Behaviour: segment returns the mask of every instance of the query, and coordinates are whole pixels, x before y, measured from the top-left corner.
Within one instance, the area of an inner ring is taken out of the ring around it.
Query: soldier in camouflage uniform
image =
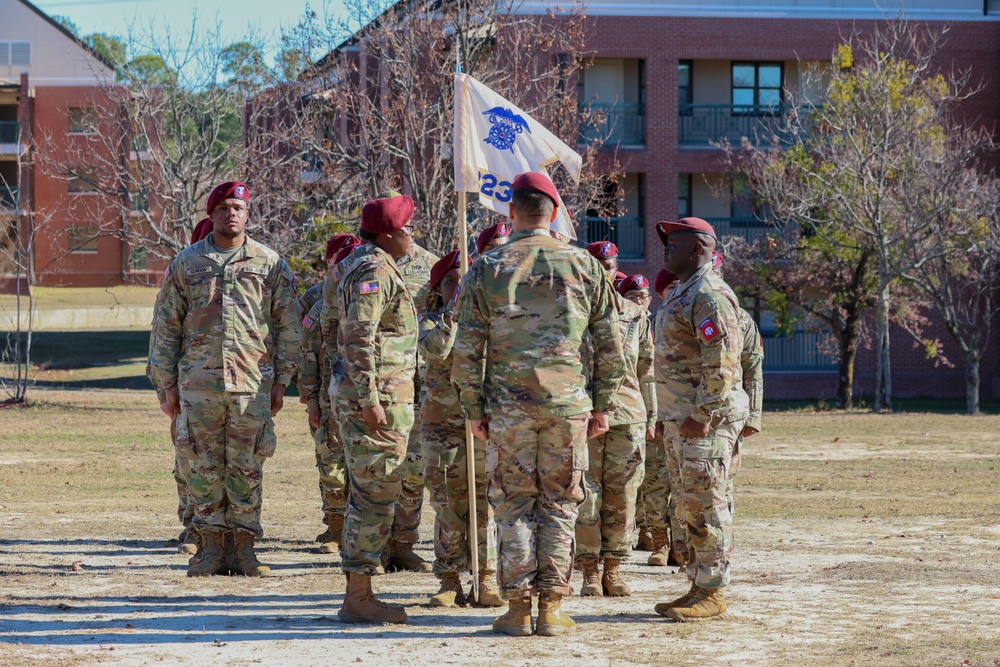
[[[476,242],[477,253],[481,255],[493,249],[509,242],[510,230],[509,224],[505,222],[501,222],[489,226],[482,230],[478,236]]]
[[[413,200],[407,196],[374,199],[363,207],[360,237],[367,243],[355,253],[341,276],[337,291],[340,316],[338,347],[347,365],[347,376],[339,384],[336,397],[339,422],[349,474],[350,487],[341,554],[343,568],[347,576],[347,589],[339,618],[348,623],[406,622],[406,611],[385,604],[375,598],[371,588],[371,577],[381,569],[381,556],[389,540],[397,501],[402,492],[401,469],[414,419],[414,377],[416,372],[417,316],[413,301],[395,261],[407,255],[412,247]]]
[[[328,528],[315,538],[320,544],[319,553],[330,554],[338,552],[343,530],[343,518],[347,494],[347,477],[342,444],[339,437],[339,429],[335,423],[327,390],[331,375],[331,360],[326,356],[321,326],[321,312],[324,305],[323,293],[326,283],[319,283],[308,290],[299,298],[303,314],[302,363],[298,371],[297,382],[300,393],[300,402],[306,405],[309,424],[314,440],[324,523]],[[346,245],[361,243],[351,234],[339,234],[328,240],[324,259],[331,271],[338,252]]]
[[[732,516],[726,495],[734,447],[748,417],[749,400],[742,386],[742,341],[739,323],[739,303],[733,291],[712,271],[712,253],[717,239],[710,224],[698,218],[685,218],[679,221],[658,223],[657,230],[667,249],[664,268],[678,276],[678,285],[672,290],[657,317],[655,337],[656,351],[655,376],[669,403],[660,409],[666,426],[664,444],[667,456],[675,458],[681,485],[671,490],[679,494],[677,516],[694,551],[687,556],[696,569],[696,576],[689,592],[674,601],[656,605],[655,612],[680,622],[725,618],[724,587],[729,583],[729,564],[732,552]]]
[[[434,543],[435,554],[434,571],[441,581],[440,590],[430,599],[433,606],[449,607],[466,602],[487,607],[498,607],[506,605],[497,589],[494,577],[497,565],[496,529],[492,509],[486,498],[485,446],[475,447],[475,454],[479,572],[479,599],[464,598],[459,574],[470,565],[468,540],[469,498],[465,421],[462,415],[456,390],[451,382],[452,354],[456,331],[453,298],[460,280],[460,253],[456,250],[439,260],[431,270],[429,309],[419,317],[419,351],[427,366],[424,381],[425,396],[421,404],[421,436],[426,483],[435,512]]]
[[[551,238],[548,228],[556,214],[558,195],[549,177],[534,171],[516,177],[512,185],[511,217],[513,232],[510,242],[479,257],[463,282],[457,308],[458,323],[452,379],[476,437],[488,440],[486,468],[489,479],[488,496],[494,508],[500,543],[500,585],[511,609],[492,623],[495,632],[518,636],[532,634],[531,593],[540,594],[536,633],[547,637],[574,630],[575,622],[560,609],[562,596],[570,595],[577,508],[584,499],[583,475],[588,466],[587,437],[597,437],[608,429],[609,412],[625,372],[616,305],[611,285],[603,268],[586,252]],[[587,375],[582,360],[587,332],[592,336],[594,353],[593,398],[587,393]]]
[[[188,568],[188,576],[208,576],[227,568],[226,535],[233,540],[232,569],[248,576],[266,576],[271,572],[256,559],[254,540],[262,535],[260,520],[263,461],[274,453],[276,442],[272,418],[282,407],[284,391],[299,361],[300,318],[291,270],[276,253],[245,235],[250,192],[243,183],[231,182],[217,186],[208,199],[208,211],[213,220],[213,231],[207,238],[183,250],[173,261],[161,289],[160,313],[149,360],[155,384],[163,388],[171,417],[176,420],[178,449],[192,462],[187,495],[195,510],[192,521],[202,536],[203,557]]]
[[[623,297],[628,292],[648,291],[648,280],[641,274],[624,279],[618,289],[619,326],[626,364],[625,378],[612,404],[609,431],[589,441],[589,469],[585,475],[587,498],[580,507],[576,528],[578,547],[577,561],[584,576],[581,596],[629,596],[632,592],[621,576],[619,563],[630,556],[635,528],[637,493],[643,477],[647,435],[652,436],[656,417],[655,388],[653,372],[653,342],[646,308]],[[599,573],[599,558],[603,558],[604,566],[603,578]]]

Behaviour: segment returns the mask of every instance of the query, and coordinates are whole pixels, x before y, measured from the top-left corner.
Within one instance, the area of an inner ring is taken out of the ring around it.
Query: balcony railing
[[[778,229],[773,225],[767,222],[751,218],[747,219],[741,218],[705,218],[712,226],[719,237],[728,236],[736,236],[741,237],[750,245],[760,238],[770,234],[777,233]]]
[[[16,209],[19,203],[18,196],[19,192],[17,187],[10,187],[0,184],[0,208],[9,209]]]
[[[19,122],[4,121],[0,123],[0,144],[13,144],[18,143],[19,139],[20,126]]]
[[[619,258],[623,260],[639,260],[644,259],[644,240],[645,236],[643,219],[638,217],[616,217],[612,218],[590,217],[584,217],[577,220],[578,224],[577,230],[579,242],[582,246],[595,241],[606,240],[613,242],[619,248]]]
[[[645,145],[644,104],[599,104],[579,105],[579,113],[591,115],[589,119],[580,123],[579,133],[581,141],[599,140],[608,145],[630,146]]]
[[[762,332],[764,351],[763,369],[767,371],[826,370],[836,370],[837,363],[834,357],[821,351],[824,335],[817,332],[797,331],[790,334],[771,332]]]
[[[711,142],[727,141],[738,146],[743,136],[752,140],[776,132],[775,121],[780,120],[778,116],[788,112],[790,107],[781,106],[702,104],[680,104],[679,109],[679,144],[689,146],[706,146]],[[777,134],[779,143],[783,145],[790,144],[793,136]]]

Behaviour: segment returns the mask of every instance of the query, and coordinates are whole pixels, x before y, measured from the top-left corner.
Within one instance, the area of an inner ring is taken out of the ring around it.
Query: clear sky
[[[275,53],[279,44],[280,30],[295,25],[309,6],[323,16],[324,7],[331,12],[344,12],[343,0],[313,0],[309,2],[305,0],[34,0],[34,4],[51,16],[66,16],[79,27],[81,35],[100,32],[122,36],[128,34],[130,25],[135,25],[140,33],[148,30],[150,25],[164,25],[175,35],[189,34],[195,14],[200,31],[220,24],[222,39],[228,42],[237,41],[249,30],[259,35],[265,42],[271,55]]]

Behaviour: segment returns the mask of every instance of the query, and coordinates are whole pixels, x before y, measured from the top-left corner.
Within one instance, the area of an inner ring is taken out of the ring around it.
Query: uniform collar
[[[689,288],[705,277],[705,275],[713,270],[711,261],[703,266],[692,276],[686,281],[675,286],[668,298],[681,295]]]
[[[510,238],[510,243],[518,239],[530,236],[541,236],[552,237],[548,229],[538,228],[530,228],[517,231],[512,234]]]
[[[248,258],[255,258],[260,252],[260,244],[252,240],[250,236],[246,234],[244,244],[237,251],[232,258],[232,261]],[[204,255],[208,257],[217,263],[221,264],[223,259],[222,255],[217,252],[214,243],[214,232],[210,232],[200,243],[204,244],[202,251]]]

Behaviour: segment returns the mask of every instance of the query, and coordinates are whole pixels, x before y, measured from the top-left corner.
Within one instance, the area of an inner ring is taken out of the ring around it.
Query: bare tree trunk
[[[856,320],[839,333],[839,351],[840,355],[838,371],[837,407],[843,409],[853,409],[853,395],[855,362],[857,353],[858,327]]]
[[[890,350],[890,290],[889,283],[884,283],[879,290],[877,300],[877,344],[876,351],[877,357],[875,387],[875,395],[872,409],[876,412],[892,412],[892,398]]]
[[[966,388],[967,414],[974,415],[980,414],[980,360],[978,355],[973,350],[965,355],[966,375]]]

